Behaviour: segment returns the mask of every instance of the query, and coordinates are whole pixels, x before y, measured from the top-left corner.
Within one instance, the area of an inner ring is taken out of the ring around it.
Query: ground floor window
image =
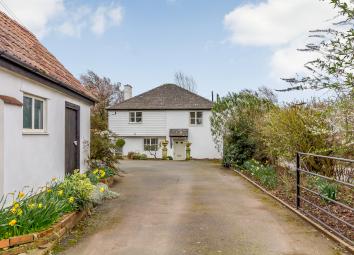
[[[45,105],[46,101],[44,99],[30,95],[24,95],[23,98],[23,129],[27,131],[44,131],[45,127]]]
[[[158,138],[144,138],[144,150],[147,151],[157,151],[158,149]]]

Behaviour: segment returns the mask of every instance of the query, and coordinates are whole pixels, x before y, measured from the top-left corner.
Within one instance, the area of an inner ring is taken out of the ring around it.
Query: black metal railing
[[[296,156],[296,208],[309,217],[346,241],[352,245],[354,245],[354,183],[354,160],[306,153],[298,152]],[[326,184],[335,184],[335,190],[329,192],[335,192],[334,197],[326,195],[327,193],[318,191],[312,187],[308,187],[311,179],[324,180]],[[343,201],[337,198],[337,191],[339,194],[342,190],[350,198]],[[336,208],[331,212],[331,206]],[[342,215],[344,211],[345,216]]]

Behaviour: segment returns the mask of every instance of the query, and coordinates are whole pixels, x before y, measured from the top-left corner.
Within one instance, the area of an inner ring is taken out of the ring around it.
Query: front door
[[[185,143],[182,141],[174,141],[174,145],[173,143],[174,149],[173,147],[174,153],[174,160],[185,160],[186,158]]]
[[[65,109],[65,174],[72,174],[75,169],[80,169],[80,111],[80,107],[71,103],[66,102]]]

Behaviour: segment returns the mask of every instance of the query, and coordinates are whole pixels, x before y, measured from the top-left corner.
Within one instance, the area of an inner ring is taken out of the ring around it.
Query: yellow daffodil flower
[[[52,180],[52,182],[57,182],[59,180],[55,177],[53,177]]]
[[[25,193],[23,192],[19,192],[18,194],[18,198],[21,199],[25,196]]]
[[[97,169],[96,168],[93,172],[93,174],[97,174],[99,170]]]
[[[13,207],[12,208],[10,211],[14,214],[17,212],[17,208]]]
[[[67,200],[69,200],[69,203],[74,203],[75,199],[74,197],[71,197]]]
[[[12,226],[16,225],[17,222],[16,219],[11,220],[8,224],[8,225]]]
[[[18,216],[21,216],[23,213],[22,209],[19,209],[17,213]]]
[[[59,190],[58,193],[59,196],[62,196],[63,194],[63,190]]]
[[[31,209],[35,208],[36,204],[32,203],[27,206]]]
[[[100,191],[102,194],[105,190],[105,188],[103,187],[102,188],[101,186]]]
[[[19,203],[15,202],[14,203],[13,207],[17,209],[18,207],[19,209]]]
[[[39,209],[43,207],[42,203],[39,203],[38,206]]]
[[[52,190],[48,188],[47,191],[47,193],[50,193]]]

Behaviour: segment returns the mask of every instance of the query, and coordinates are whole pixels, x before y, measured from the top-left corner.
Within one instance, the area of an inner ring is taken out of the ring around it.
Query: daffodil
[[[97,174],[99,170],[97,169],[96,168],[93,172],[93,174]]]
[[[12,207],[10,211],[11,211],[11,213],[15,214],[17,212],[17,208],[13,207]]]
[[[13,207],[17,209],[17,207],[18,209],[20,205],[18,204],[20,203],[15,202],[14,203]]]
[[[40,204],[39,202],[38,207],[40,210],[43,206],[43,204],[41,203]]]
[[[63,194],[63,190],[59,190],[58,193],[59,196],[62,196]]]
[[[53,177],[52,180],[52,182],[57,182],[59,180],[55,177]]]
[[[25,196],[25,193],[23,192],[19,192],[18,194],[18,198],[21,199]]]
[[[47,193],[53,192],[52,191],[49,187],[47,190]]]
[[[104,170],[99,170],[99,174],[102,179],[105,175],[106,174]]]
[[[19,216],[21,216],[23,213],[22,209],[18,209],[17,214]]]
[[[36,204],[34,203],[32,203],[27,206],[31,209],[32,209],[36,207]]]
[[[105,190],[105,188],[103,187],[102,188],[101,186],[100,191],[102,194]]]
[[[8,224],[8,225],[12,226],[16,225],[17,222],[16,219],[11,220]]]
[[[69,200],[69,203],[74,203],[75,199],[74,197],[71,197],[67,200]]]

